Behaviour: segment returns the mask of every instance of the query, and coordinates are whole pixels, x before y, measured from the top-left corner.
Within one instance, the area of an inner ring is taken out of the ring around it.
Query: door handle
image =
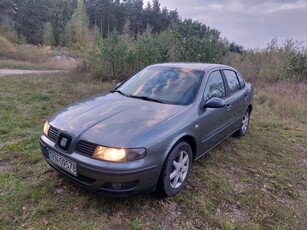
[[[248,95],[245,95],[244,98],[244,100],[247,100],[248,99]]]
[[[231,106],[230,104],[227,104],[226,107],[227,110],[230,110]]]

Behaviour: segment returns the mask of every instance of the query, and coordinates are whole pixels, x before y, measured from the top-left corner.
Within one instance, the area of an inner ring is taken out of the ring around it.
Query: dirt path
[[[0,76],[10,75],[14,75],[31,74],[48,74],[52,73],[63,72],[63,70],[29,70],[13,69],[0,69]]]

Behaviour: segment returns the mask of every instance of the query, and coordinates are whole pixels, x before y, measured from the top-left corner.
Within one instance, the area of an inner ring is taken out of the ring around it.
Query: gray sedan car
[[[247,133],[252,109],[253,93],[252,87],[236,70],[229,66],[216,64],[184,63],[166,63],[148,66],[130,78],[108,93],[95,96],[72,104],[55,114],[45,123],[43,132],[40,137],[40,142],[43,155],[49,165],[78,184],[94,192],[116,196],[124,196],[142,192],[149,192],[158,189],[167,196],[173,196],[182,190],[187,181],[191,168],[192,163],[229,136],[235,133],[239,136],[243,136]]]

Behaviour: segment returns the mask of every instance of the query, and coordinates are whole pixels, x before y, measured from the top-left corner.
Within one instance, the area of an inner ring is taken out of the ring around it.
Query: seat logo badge
[[[60,142],[60,145],[65,148],[68,140],[66,138],[62,138]]]

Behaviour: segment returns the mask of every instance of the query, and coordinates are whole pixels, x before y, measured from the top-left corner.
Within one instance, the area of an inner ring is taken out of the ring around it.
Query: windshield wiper
[[[128,96],[130,97],[140,99],[150,101],[161,103],[165,103],[163,101],[155,99],[145,96],[130,95]]]
[[[124,96],[128,96],[128,95],[124,93],[120,90],[111,90],[110,93],[112,93],[116,92]]]

